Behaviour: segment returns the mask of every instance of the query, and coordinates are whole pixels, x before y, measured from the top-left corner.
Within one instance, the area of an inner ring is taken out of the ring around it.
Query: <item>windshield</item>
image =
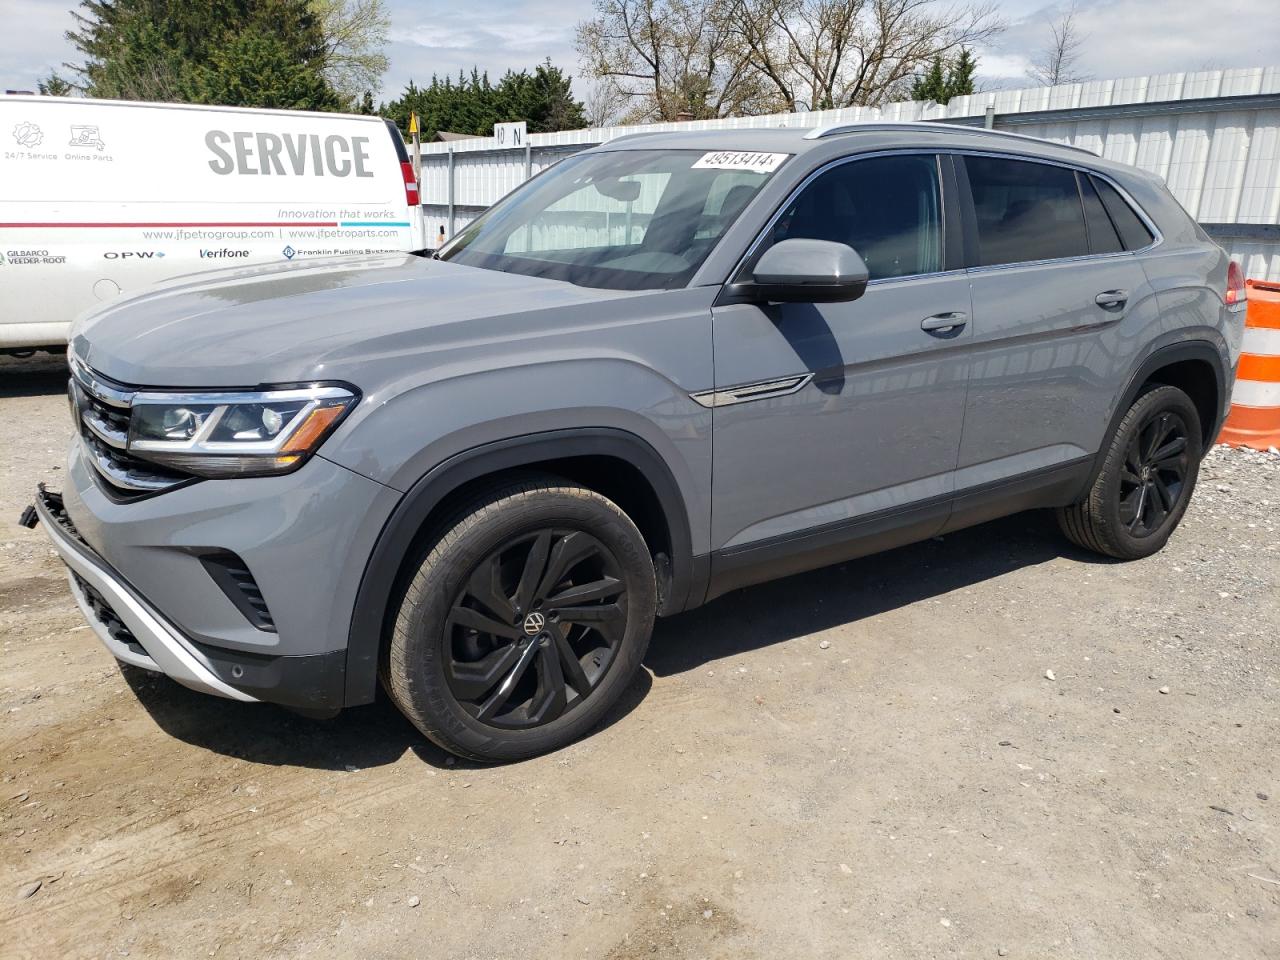
[[[619,289],[668,289],[685,286],[719,239],[788,155],[737,151],[630,150],[574,155],[530,181],[463,229],[439,254],[440,259],[471,266],[566,281],[580,286]]]

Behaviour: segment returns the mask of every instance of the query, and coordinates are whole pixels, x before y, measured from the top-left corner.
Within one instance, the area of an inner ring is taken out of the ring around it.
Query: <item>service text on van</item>
[[[211,170],[218,175],[303,175],[345,177],[373,177],[374,173],[368,168],[368,137],[306,134],[278,134],[262,132],[231,132],[212,130],[205,135],[206,144],[215,157],[207,162]]]

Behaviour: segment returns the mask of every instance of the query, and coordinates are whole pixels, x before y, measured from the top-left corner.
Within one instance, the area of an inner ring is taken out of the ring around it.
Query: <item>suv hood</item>
[[[464,339],[509,337],[521,332],[519,323],[474,323],[485,318],[505,317],[626,296],[629,292],[582,288],[564,282],[466,267],[407,254],[322,259],[260,268],[236,268],[176,278],[148,288],[145,292],[99,307],[74,323],[70,348],[79,359],[106,376],[125,384],[158,387],[251,387],[259,384],[345,378],[348,370],[369,359],[422,352]]]

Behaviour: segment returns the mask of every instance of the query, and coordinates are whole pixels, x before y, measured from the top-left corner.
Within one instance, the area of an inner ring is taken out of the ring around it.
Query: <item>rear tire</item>
[[[616,504],[592,490],[547,475],[534,477],[489,490],[445,522],[443,534],[431,546],[402,599],[382,671],[384,685],[400,710],[429,738],[448,751],[476,761],[510,761],[541,754],[570,744],[594,727],[632,681],[647,647],[658,600],[653,562],[640,531]]]
[[[1202,427],[1196,406],[1182,390],[1169,385],[1151,384],[1141,392],[1116,428],[1101,469],[1084,501],[1057,510],[1059,525],[1065,535],[1078,546],[1116,559],[1131,560],[1149,556],[1161,550],[1184,514],[1196,483],[1202,455]]]

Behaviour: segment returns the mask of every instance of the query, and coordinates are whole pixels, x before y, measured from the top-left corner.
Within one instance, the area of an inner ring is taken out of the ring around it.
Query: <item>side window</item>
[[[1092,178],[1079,172],[1078,176],[1088,229],[1091,252],[1096,254],[1121,252],[1124,248],[1119,235],[1100,199],[1092,183]]]
[[[978,265],[985,266],[1081,256],[1090,253],[1080,195],[1073,170],[1049,164],[1000,158],[969,156],[964,160],[973,197],[979,246]]]
[[[942,221],[937,159],[931,155],[873,157],[844,163],[825,172],[808,185],[775,222],[773,241],[794,238],[820,239],[846,243],[863,257],[872,280],[939,272],[942,268]]]
[[[1149,245],[1154,239],[1152,233],[1114,187],[1103,179],[1096,177],[1090,177],[1120,236],[1125,250],[1135,250]]]

